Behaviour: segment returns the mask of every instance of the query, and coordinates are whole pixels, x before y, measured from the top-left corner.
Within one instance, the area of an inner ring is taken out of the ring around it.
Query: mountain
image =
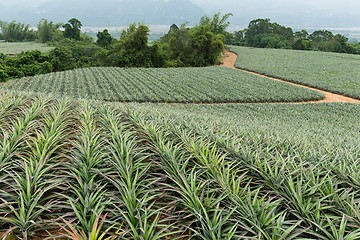
[[[134,22],[142,22],[146,24],[159,25],[169,25],[173,23],[181,24],[187,21],[194,23],[199,22],[200,17],[206,14],[201,8],[194,4],[189,0],[100,0],[66,0],[60,1],[50,0],[37,6],[30,7],[25,9],[14,6],[5,8],[0,8],[0,12],[1,20],[6,21],[10,21],[14,20],[35,26],[40,19],[44,18],[56,22],[65,22],[74,17],[80,20],[84,26],[120,26],[127,25]]]

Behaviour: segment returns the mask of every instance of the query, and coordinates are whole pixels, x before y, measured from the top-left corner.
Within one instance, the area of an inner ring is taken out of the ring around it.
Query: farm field
[[[171,104],[108,103],[52,98],[2,92],[0,96],[1,159],[0,180],[0,228],[2,233],[12,228],[12,235],[43,238],[49,234],[91,232],[94,226],[127,239],[135,239],[145,235],[164,239],[174,237],[209,239],[276,239],[280,236],[284,239],[325,239],[338,233],[356,238],[360,237],[358,225],[360,221],[357,209],[359,198],[359,128],[358,122],[360,106],[355,104],[320,104],[242,105],[210,106]]]
[[[200,126],[212,132],[212,134],[232,133],[236,136],[245,135],[247,139],[261,136],[265,139],[272,140],[282,140],[291,142],[294,146],[303,144],[313,149],[317,148],[323,150],[337,152],[339,156],[333,155],[339,158],[341,152],[346,150],[355,154],[360,153],[357,149],[360,142],[360,125],[354,120],[360,117],[360,104],[337,103],[303,104],[248,104],[240,105],[236,104],[216,105],[205,105],[189,104],[185,105],[177,104],[172,105],[152,104],[145,104],[130,103],[126,105],[132,109],[149,114],[157,122],[161,120],[167,122],[167,119],[172,119],[175,125],[184,126],[190,129],[200,129]],[[359,158],[360,154],[353,157]]]
[[[360,240],[360,217],[359,213],[360,195],[360,124],[360,104],[341,103],[273,104],[268,103],[258,104],[245,102],[296,101],[323,97],[316,92],[224,67],[155,69],[88,68],[12,80],[1,86],[0,93],[0,238],[13,239],[107,239],[207,239],[215,240],[250,239],[343,239]],[[198,104],[214,102],[228,104]]]
[[[169,69],[135,68],[130,69],[109,67],[105,68],[87,68],[41,75],[14,80],[7,82],[6,87],[11,90],[39,92],[82,98],[111,101],[159,102],[176,103],[210,103],[249,102],[291,102],[323,99],[324,95],[318,92],[264,78],[241,72],[237,70],[217,66],[204,68],[181,68]]]
[[[37,43],[33,42],[19,42],[13,43],[7,42],[9,43],[4,42],[0,42],[0,53],[2,53],[8,55],[16,55],[22,52],[30,51],[35,50],[39,50],[43,53],[49,52],[49,51],[53,49],[53,47],[50,47],[44,44]]]
[[[230,46],[231,50],[239,55],[235,65],[236,67],[253,71],[270,76],[318,88],[324,90],[355,98],[360,99],[360,55],[323,52],[286,50],[284,49],[262,49]]]

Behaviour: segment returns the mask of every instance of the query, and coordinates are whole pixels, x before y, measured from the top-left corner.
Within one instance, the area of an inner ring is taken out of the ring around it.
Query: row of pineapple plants
[[[3,239],[42,239],[47,238],[70,239],[287,239],[360,239],[359,191],[360,183],[358,159],[332,159],[331,155],[318,159],[319,155],[307,152],[300,146],[292,145],[287,141],[276,143],[260,138],[255,138],[250,141],[243,141],[242,136],[209,127],[158,117],[117,106],[105,106],[101,104],[49,98],[2,95],[0,99],[0,135],[0,233]]]
[[[172,139],[178,139],[182,145],[206,170],[209,175],[208,179],[216,179],[220,192],[228,192],[227,196],[232,202],[241,204],[230,207],[238,214],[237,218],[240,228],[247,234],[237,235],[237,238],[268,239],[359,239],[359,208],[359,160],[355,154],[345,152],[339,154],[336,149],[326,149],[327,154],[316,152],[316,148],[310,149],[306,146],[297,145],[286,138],[280,141],[269,140],[264,135],[252,137],[246,135],[242,136],[231,133],[227,127],[219,130],[218,125],[211,127],[213,123],[209,122],[207,127],[187,119],[180,119],[165,117],[150,117],[143,115],[147,122],[152,121],[161,126],[167,134],[173,135]],[[239,199],[234,200],[233,196]],[[224,177],[227,173],[229,177]]]
[[[304,88],[283,83],[224,67],[190,68],[167,69],[163,68],[134,68],[128,69],[111,67],[107,68],[100,68],[86,68],[46,74],[25,78],[15,79],[6,83],[5,88],[17,91],[30,91],[39,93],[88,99],[123,102],[185,103],[229,103],[233,102],[242,103],[277,102],[301,102],[325,98],[322,93]]]

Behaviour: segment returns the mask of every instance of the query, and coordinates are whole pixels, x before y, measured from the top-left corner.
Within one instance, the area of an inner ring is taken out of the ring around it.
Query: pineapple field
[[[112,67],[86,68],[40,75],[15,80],[7,83],[6,88],[13,90],[28,91],[46,93],[61,96],[65,95],[80,98],[110,101],[129,102],[187,103],[228,103],[235,102],[239,103],[252,102],[298,102],[322,99],[323,94],[296,86],[271,80],[219,66],[214,67],[192,68],[136,68],[131,69]]]
[[[321,89],[327,91],[344,95],[353,98],[360,99],[360,82],[359,77],[360,67],[359,63],[360,59],[360,55],[328,52],[298,51],[283,49],[266,49],[230,46],[230,50],[242,57],[237,59],[235,66],[239,68],[254,71],[268,76],[280,78],[289,81]]]
[[[358,206],[360,181],[359,176],[359,127],[356,123],[360,110],[356,104],[266,105],[230,105],[225,107],[192,105],[123,104],[82,101],[8,93],[1,96],[1,157],[0,226],[7,238],[38,239],[49,237],[67,239],[191,239],[326,239],[330,236],[340,236],[347,240],[360,238]],[[336,120],[340,125],[331,125]]]
[[[15,55],[20,54],[20,53],[29,51],[38,50],[44,53],[50,52],[55,47],[50,47],[45,44],[43,44],[32,42],[1,42],[0,40],[0,53],[2,53],[8,55]]]
[[[141,240],[172,239],[202,239],[206,240],[259,239],[275,240],[286,239],[360,239],[360,133],[360,105],[348,103],[311,103],[301,104],[285,103],[322,99],[321,93],[222,67],[209,68],[157,69],[88,68],[12,80],[3,85],[0,93],[0,239],[83,239],[100,240],[131,239]]]

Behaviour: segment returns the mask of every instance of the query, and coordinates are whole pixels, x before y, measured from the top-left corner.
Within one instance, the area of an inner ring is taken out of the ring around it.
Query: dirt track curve
[[[241,71],[253,74],[259,76],[275,80],[302,87],[320,92],[325,96],[323,99],[315,101],[299,102],[293,102],[296,103],[328,103],[335,102],[352,103],[356,103],[360,104],[360,100],[333,93],[315,88],[310,87],[303,85],[294,83],[277,78],[270,77],[254,72],[235,67],[235,63],[237,59],[237,54],[230,52],[226,51],[222,58],[222,62],[223,62],[222,66],[233,68]]]

